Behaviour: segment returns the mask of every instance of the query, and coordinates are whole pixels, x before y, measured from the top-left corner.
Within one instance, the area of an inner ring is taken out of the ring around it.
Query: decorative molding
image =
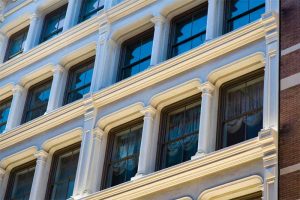
[[[153,173],[136,180],[125,183],[106,190],[101,191],[83,198],[85,200],[108,199],[112,200],[121,199],[130,199],[141,198],[144,196],[161,191],[174,186],[198,179],[205,176],[231,168],[239,165],[245,163],[259,159],[262,159],[261,147],[257,137],[244,142],[209,154],[205,157],[193,160],[159,171]]]
[[[291,46],[283,50],[281,50],[281,56],[284,56],[291,53],[296,51],[300,49],[300,43],[297,44],[292,46]]]
[[[198,200],[228,200],[254,193],[262,190],[263,179],[259,176],[258,175],[255,175],[244,178],[222,185],[216,187],[211,189],[205,190],[207,191],[202,192],[198,198]]]
[[[5,18],[21,9],[26,6],[32,2],[37,1],[35,0],[25,0],[24,2],[14,7],[5,13],[4,16]]]
[[[300,163],[296,164],[280,169],[280,175],[284,175],[295,172],[300,171]]]
[[[295,73],[297,74],[294,74],[288,77],[281,79],[280,90],[282,91],[298,85],[300,85],[300,73]]]
[[[13,91],[14,85],[14,83],[9,83],[1,87],[0,88],[0,97],[1,95],[0,101],[2,101],[2,100],[7,98],[13,94],[12,89]]]

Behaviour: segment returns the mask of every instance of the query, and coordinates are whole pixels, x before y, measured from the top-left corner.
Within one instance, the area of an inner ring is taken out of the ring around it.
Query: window
[[[27,37],[28,27],[27,27],[12,35],[9,39],[8,46],[6,51],[5,60],[6,61],[22,53],[24,48],[25,42]]]
[[[104,175],[105,183],[104,188],[106,188],[120,184],[130,180],[137,173],[138,163],[140,148],[142,132],[142,120],[138,120],[138,121],[125,125],[112,131],[109,136],[108,152],[106,162],[105,164],[106,168]]]
[[[81,22],[86,20],[96,15],[98,11],[104,8],[104,4],[103,0],[83,0],[82,6],[81,9],[80,17],[79,21]]]
[[[200,117],[200,111],[201,95],[195,95],[195,96],[169,106],[162,110],[161,126],[160,131],[160,137],[158,147],[158,156],[157,169],[161,169],[169,167],[186,161],[191,159],[191,157],[195,155],[197,151],[198,141],[198,137]]]
[[[154,31],[155,30],[151,29],[131,39],[124,42],[122,46],[122,53],[119,74],[119,80],[122,80],[129,77],[134,75],[148,68],[150,64],[151,54],[152,50],[153,34]]]
[[[65,97],[65,103],[63,104],[67,104],[75,101],[82,98],[84,94],[88,93],[90,91],[90,87],[92,78],[94,63],[94,57],[82,62],[71,68],[69,77],[67,89]]]
[[[66,13],[67,5],[64,6],[46,15],[45,17],[43,29],[41,37],[41,42],[43,42],[52,38],[55,36],[56,36],[62,32],[63,28],[64,21]]]
[[[206,36],[207,13],[207,4],[197,7],[182,14],[174,18],[171,23],[171,32],[169,52],[168,54],[170,58],[176,56],[185,52],[204,43]]]
[[[35,162],[31,162],[23,165],[19,167],[13,169],[10,174],[7,189],[5,196],[5,200],[28,200],[29,198],[33,180],[35,168]]]
[[[51,87],[52,79],[48,79],[48,80],[33,86],[29,89],[28,95],[25,108],[22,122],[24,123],[43,115],[46,111],[48,103],[50,92]]]
[[[227,0],[225,4],[226,8],[225,7],[226,12],[225,17],[225,33],[232,31],[252,22],[260,18],[261,16],[265,11],[265,0]]]
[[[49,200],[53,200],[60,199],[62,200],[70,198],[73,192],[76,173],[78,163],[80,148],[80,144],[75,144],[73,145],[58,151],[54,153],[51,168],[47,191],[45,199]]]
[[[260,191],[258,192],[246,195],[245,196],[232,199],[233,200],[261,200],[262,198],[262,192]]]
[[[219,148],[227,147],[257,136],[262,127],[263,111],[263,88],[264,84],[262,71],[258,71],[245,76],[234,80],[228,83],[221,87],[221,104],[219,117],[221,118],[219,128],[220,126],[220,135]]]
[[[0,101],[0,133],[4,132],[4,131],[6,127],[7,122],[10,109],[11,105],[11,101],[12,99],[10,98],[5,100],[4,99],[1,103]]]

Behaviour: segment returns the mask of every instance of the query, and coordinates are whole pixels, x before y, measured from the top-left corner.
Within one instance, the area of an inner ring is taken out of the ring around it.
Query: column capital
[[[13,95],[17,93],[19,93],[23,92],[25,88],[22,86],[18,84],[14,86],[12,90]]]
[[[60,72],[64,72],[65,70],[65,68],[59,64],[58,64],[54,66],[52,70],[53,74],[60,73]]]
[[[94,138],[100,140],[101,142],[103,138],[105,133],[103,130],[98,127],[97,127],[93,129],[93,132]]]
[[[155,115],[157,111],[154,107],[150,106],[148,106],[144,108],[141,112],[145,117],[152,117],[152,119]]]
[[[200,88],[198,89],[200,89],[202,93],[208,94],[212,94],[212,93],[215,89],[215,87],[212,83],[208,82],[204,82],[206,83],[201,84]]]
[[[45,151],[43,150],[41,150],[34,154],[34,157],[38,159],[36,160],[41,160],[45,161],[47,158],[49,154]]]
[[[30,18],[30,21],[35,20],[36,20],[42,15],[40,13],[36,12],[35,12],[31,14],[29,18]]]
[[[164,16],[160,15],[158,15],[154,16],[154,17],[150,19],[152,23],[156,24],[154,25],[158,24],[162,24],[166,22],[167,20]]]

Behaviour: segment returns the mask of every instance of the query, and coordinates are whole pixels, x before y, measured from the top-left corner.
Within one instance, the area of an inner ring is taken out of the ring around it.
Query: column
[[[92,160],[93,136],[93,127],[94,127],[97,110],[95,109],[90,109],[85,113],[84,120],[84,130],[83,132],[81,146],[79,158],[74,187],[73,196],[72,198],[76,199],[78,197],[86,196],[92,192],[89,184],[89,171],[92,167]]]
[[[30,17],[30,23],[28,32],[25,44],[24,45],[24,52],[26,52],[33,48],[38,42],[39,38],[39,27],[40,19],[38,19],[42,16],[37,13],[33,13]]]
[[[33,200],[42,199],[44,198],[43,194],[45,194],[43,192],[47,184],[47,176],[45,172],[46,170],[46,162],[48,155],[48,153],[42,150],[40,151],[34,155],[37,159],[36,161],[36,165],[33,180],[30,195],[29,200]]]
[[[109,37],[110,28],[109,25],[106,25],[100,29],[99,38],[97,42],[96,51],[96,55],[94,68],[92,81],[91,86],[91,92],[95,92],[102,88],[103,88],[111,84],[112,84],[113,78],[113,73],[115,66],[116,59],[115,54],[116,56],[117,43]]]
[[[211,110],[212,98],[213,92],[215,87],[209,82],[205,82],[207,83],[202,84],[200,89],[201,89],[202,94],[201,107],[199,132],[198,141],[198,149],[196,155],[191,158],[193,159],[198,158],[203,156],[208,153],[209,153],[210,149],[211,141],[213,139],[212,137],[210,121],[211,121]]]
[[[56,65],[53,69],[53,77],[50,94],[48,104],[46,113],[48,113],[54,110],[60,106],[62,101],[64,89],[66,84],[65,83],[66,72],[65,68],[60,65]]]
[[[89,171],[89,178],[88,187],[91,193],[97,192],[99,190],[101,183],[101,178],[103,170],[104,162],[106,147],[107,135],[104,131],[97,127],[93,131],[93,140],[92,159],[91,157],[92,163],[91,168]]]
[[[152,50],[151,57],[150,66],[154,66],[158,64],[163,61],[164,57],[165,43],[166,38],[164,38],[165,34],[166,24],[167,20],[163,16],[159,15],[154,17],[151,20],[152,23],[154,23],[154,33]]]
[[[219,25],[220,20],[218,20],[218,0],[208,0],[208,9],[207,18],[206,35],[206,41],[212,40],[213,39],[217,37],[217,28],[220,24]]]
[[[64,20],[63,31],[64,32],[69,29],[73,26],[75,25],[77,19],[76,16],[77,7],[80,7],[75,3],[79,3],[75,1],[79,1],[77,0],[68,0],[68,4],[65,18]]]
[[[151,152],[152,141],[153,133],[154,122],[154,118],[156,111],[153,107],[149,106],[143,111],[142,111],[144,115],[144,120],[142,134],[140,152],[139,157],[138,168],[136,176],[132,178],[133,180],[141,177],[144,175],[148,174],[150,170]]]
[[[6,34],[2,32],[0,32],[0,64],[4,62],[6,51],[7,46],[8,42],[8,38]]]
[[[115,0],[104,0],[104,9],[105,11],[109,9],[113,6],[114,2],[113,1]]]
[[[19,125],[20,125],[23,113],[23,111],[26,99],[27,91],[28,90],[19,85],[17,85],[13,88],[12,93],[13,91],[13,97],[9,114],[6,126],[6,130],[4,131],[8,131],[13,128],[14,128]]]
[[[4,182],[6,171],[2,168],[0,168],[0,199],[3,199],[4,198],[5,190],[4,188],[7,188],[4,186]]]

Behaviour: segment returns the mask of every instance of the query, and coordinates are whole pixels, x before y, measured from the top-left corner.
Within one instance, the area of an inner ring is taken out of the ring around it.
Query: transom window
[[[204,4],[186,12],[176,17],[172,21],[171,38],[170,42],[169,55],[170,58],[183,53],[195,47],[196,47],[205,42],[206,35],[207,13],[207,4]]]
[[[9,178],[7,189],[5,197],[6,200],[29,200],[30,193],[32,185],[35,168],[35,162],[31,162],[26,164],[25,164],[12,170],[10,175]]]
[[[102,0],[83,0],[82,6],[81,9],[80,17],[79,21],[81,22],[86,20],[96,15],[98,11],[104,8],[104,1]]]
[[[153,29],[151,29],[131,39],[124,42],[122,46],[122,54],[120,66],[119,76],[119,80],[122,80],[129,77],[134,75],[148,68],[150,64],[151,54],[152,50],[153,36]]]
[[[9,98],[5,100],[4,99],[1,103],[0,101],[0,133],[3,133],[6,127],[7,122],[10,109],[11,105],[11,100],[13,99]]]
[[[263,89],[264,81],[262,72],[260,71],[247,75],[245,77],[234,80],[230,83],[224,85],[221,89],[221,113],[220,111],[221,119],[221,140],[220,144],[221,148],[236,144],[243,141],[256,137],[258,133],[262,128],[263,113]]]
[[[56,36],[62,32],[63,28],[64,21],[66,13],[67,5],[64,5],[64,6],[46,15],[45,17],[43,29],[41,37],[41,42],[43,42],[52,38]]]
[[[27,122],[36,118],[43,115],[46,111],[50,94],[52,79],[48,79],[48,80],[33,86],[29,89],[28,95],[24,112],[23,119],[23,123]]]
[[[265,11],[265,0],[227,0],[225,6],[226,6],[225,23],[225,33],[232,31],[252,22],[260,18],[261,18],[261,16]]]
[[[161,169],[169,167],[186,161],[191,159],[191,157],[195,155],[197,151],[198,141],[198,137],[200,117],[200,105],[201,99],[200,95],[197,95],[188,99],[167,107],[162,111],[161,128],[161,136],[159,142],[158,148],[159,148],[158,168]]]
[[[110,134],[109,142],[108,161],[106,164],[107,168],[105,175],[105,188],[117,185],[130,180],[134,176],[135,176],[137,172],[139,156],[141,140],[142,132],[142,122],[140,121],[130,125],[126,125],[126,126]]]
[[[88,93],[90,91],[90,87],[92,78],[94,63],[94,57],[89,59],[78,64],[70,69],[70,73],[69,78],[67,90],[65,100],[65,104],[67,104],[75,101],[82,98],[84,94]]]
[[[79,143],[71,146],[61,150],[55,153],[53,158],[50,176],[49,180],[47,193],[46,198],[48,200],[64,200],[70,198],[73,193],[75,179],[78,162],[80,149]]]
[[[7,48],[5,57],[5,61],[6,61],[13,58],[14,57],[22,53],[24,49],[25,42],[27,37],[28,30],[28,26],[20,31],[12,35],[9,39],[8,47]]]

